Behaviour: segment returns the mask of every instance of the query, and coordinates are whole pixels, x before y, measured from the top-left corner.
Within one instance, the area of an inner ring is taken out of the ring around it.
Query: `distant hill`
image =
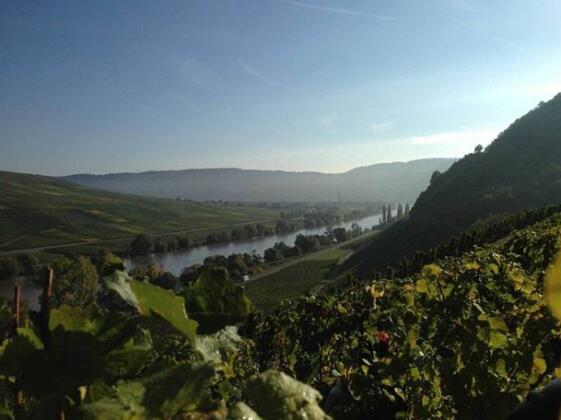
[[[189,230],[197,233],[186,233],[192,239],[214,230],[230,230],[234,225],[267,220],[275,221],[280,214],[277,210],[254,208],[230,208],[182,201],[134,196],[94,190],[54,178],[42,176],[0,171],[0,253],[12,250],[101,240],[113,238],[125,238],[140,233],[154,234]]]
[[[374,268],[380,269],[404,256],[411,256],[418,249],[423,250],[460,233],[471,225],[500,214],[511,213],[524,209],[561,203],[561,93],[549,101],[543,103],[516,121],[482,152],[469,154],[455,163],[445,172],[433,180],[428,188],[419,197],[411,212],[409,219],[396,224],[385,231],[347,261],[347,267],[353,267],[357,274],[366,275]]]
[[[173,171],[154,171],[139,173],[121,173],[102,175],[91,175],[85,174],[66,176],[65,180],[86,186],[110,191],[158,197],[171,198],[181,197],[201,201],[214,200],[264,202],[290,201],[303,202],[338,201],[339,197],[344,201],[358,201],[413,202],[428,183],[431,175],[435,170],[444,171],[453,163],[455,159],[424,159],[407,162],[386,163],[357,168],[341,174],[329,174],[314,172],[295,172],[233,169],[196,169]]]

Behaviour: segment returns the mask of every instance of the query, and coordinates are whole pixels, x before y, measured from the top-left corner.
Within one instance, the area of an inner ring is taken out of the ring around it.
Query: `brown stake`
[[[54,273],[53,269],[49,267],[47,270],[47,276],[44,291],[44,295],[45,303],[47,303],[50,298],[52,294],[53,281]]]
[[[20,286],[17,282],[14,286],[13,312],[14,330],[14,335],[17,335],[17,330],[20,326],[20,309],[21,291]],[[14,392],[14,405],[16,416],[18,418],[23,402],[23,396],[22,391],[16,388]]]
[[[13,312],[14,328],[16,329],[20,327],[20,299],[21,295],[20,286],[17,282],[14,286]]]

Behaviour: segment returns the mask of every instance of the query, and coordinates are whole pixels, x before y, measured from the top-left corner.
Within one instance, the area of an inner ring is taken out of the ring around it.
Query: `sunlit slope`
[[[99,191],[43,176],[6,172],[0,172],[0,251],[75,242],[131,236],[140,232],[157,233],[226,227],[236,224],[276,218],[277,212],[269,209],[235,208],[228,208],[181,201],[149,198]]]
[[[483,231],[478,241],[495,240],[482,246],[460,245],[444,247],[453,255],[426,259],[425,263],[405,274],[394,277],[350,283],[335,292],[292,300],[279,306],[270,317],[260,320],[251,331],[256,343],[256,356],[264,368],[280,368],[313,385],[330,401],[328,412],[336,418],[416,418],[504,419],[518,403],[525,400],[529,391],[549,383],[559,362],[559,325],[550,312],[544,296],[544,272],[560,248],[561,218],[559,207],[542,211],[531,211],[518,218],[510,218]]]

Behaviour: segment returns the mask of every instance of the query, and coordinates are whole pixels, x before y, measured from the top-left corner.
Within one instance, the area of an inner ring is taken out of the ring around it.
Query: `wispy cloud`
[[[382,122],[369,125],[368,130],[373,133],[384,133],[390,131],[394,126],[394,122],[392,121],[384,121],[386,122]]]
[[[391,16],[376,14],[360,11],[320,5],[316,4],[292,0],[271,0],[277,3],[281,3],[297,7],[305,8],[319,11],[324,12],[341,14],[355,16],[366,16],[375,18],[381,20],[387,21],[396,20],[396,18]]]
[[[276,81],[270,78],[258,71],[242,60],[238,60],[237,62],[241,69],[251,76],[263,82],[272,86],[280,86],[279,82]]]
[[[483,129],[481,130],[474,130],[460,131],[446,132],[422,136],[415,136],[408,139],[409,144],[415,146],[421,145],[426,146],[426,145],[471,144],[475,145],[480,144],[487,145],[496,138],[500,131],[496,129]]]

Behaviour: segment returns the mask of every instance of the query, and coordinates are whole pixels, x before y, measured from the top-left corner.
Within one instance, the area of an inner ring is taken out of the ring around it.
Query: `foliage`
[[[292,299],[304,295],[309,292],[315,287],[319,287],[329,276],[333,268],[337,262],[348,254],[348,251],[340,249],[334,249],[320,255],[313,254],[308,258],[285,267],[243,285],[248,296],[256,307],[262,311],[268,313],[272,311],[283,299]]]
[[[0,261],[0,281],[5,281],[13,279],[19,275],[21,268],[19,262],[14,258],[6,258],[1,260]]]
[[[194,342],[197,327],[197,323],[186,316],[184,299],[180,296],[178,296],[171,292],[148,283],[128,278],[124,273],[119,273],[111,279],[107,279],[106,287],[118,293],[120,297],[137,310],[139,314],[145,316],[156,315],[164,320]]]
[[[265,319],[256,319],[248,325],[247,334],[256,341],[256,360],[265,368],[280,369],[313,386],[325,395],[329,412],[338,417],[392,418],[398,414],[407,418],[504,418],[516,404],[524,399],[530,389],[548,383],[559,359],[557,321],[551,316],[543,296],[543,273],[559,247],[561,216],[557,215],[525,229],[513,232],[511,236],[493,245],[475,249],[458,257],[446,257],[424,267],[420,272],[390,281],[380,279],[366,283],[353,282],[334,294],[307,297],[284,303]]]
[[[57,280],[54,285],[53,292],[53,302],[57,305],[67,304],[80,306],[84,307],[94,302],[97,291],[98,283],[98,275],[95,266],[91,263],[90,259],[82,256],[78,256],[71,259],[64,257],[57,260],[53,265],[54,272]]]
[[[14,416],[13,391],[22,390],[25,399],[19,410],[25,417],[45,418],[63,410],[68,418],[103,419],[202,418],[262,419],[395,418],[504,418],[532,389],[541,387],[560,374],[559,293],[561,213],[550,209],[500,221],[458,241],[444,244],[438,253],[414,260],[392,279],[378,277],[367,282],[351,281],[336,291],[284,301],[270,316],[251,312],[252,307],[242,289],[230,282],[224,268],[205,270],[181,295],[117,271],[103,281],[101,297],[112,292],[123,304],[108,299],[103,308],[97,305],[44,305],[39,313],[34,313],[15,331],[9,328],[10,307],[0,301],[0,319],[7,330],[0,345],[0,415]],[[232,326],[247,318],[241,334]],[[325,263],[332,262],[332,256],[326,255]]]
[[[227,271],[219,268],[210,268],[203,271],[196,281],[188,286],[185,292],[185,302],[187,311],[200,325],[200,331],[206,333],[211,333],[217,331],[226,325],[238,323],[242,321],[247,317],[251,310],[251,304],[241,287],[236,285],[229,280]]]
[[[17,257],[18,264],[20,264],[22,273],[29,275],[33,275],[38,271],[39,267],[39,260],[36,255],[32,254],[22,254]]]
[[[310,419],[323,420],[327,420],[331,418],[325,414],[318,404],[322,398],[319,392],[307,385],[301,383],[281,372],[270,370],[250,379],[247,384],[245,391],[252,403],[253,409],[265,420],[271,419],[302,420]]]
[[[135,238],[130,245],[130,254],[133,256],[140,256],[149,254],[152,248],[152,244],[146,235],[142,234],[138,234]]]
[[[252,410],[249,406],[236,402],[245,386],[243,376],[255,372],[248,368],[246,359],[242,368],[239,358],[246,341],[239,336],[234,327],[229,327],[211,336],[195,336],[196,323],[186,317],[183,298],[153,285],[132,279],[120,271],[106,280],[105,285],[124,299],[141,317],[132,314],[102,309],[95,305],[84,307],[63,305],[57,308],[45,307],[11,337],[3,340],[0,346],[0,376],[3,380],[0,390],[0,416],[11,419],[15,410],[26,418],[49,418],[53,416],[83,419],[225,418],[240,419]],[[282,376],[283,382],[259,391],[259,396],[283,409],[288,418],[304,418],[301,414],[322,412],[316,404],[319,394],[308,386]],[[240,304],[202,281],[193,293],[204,299],[208,297],[227,300],[213,304],[221,308],[233,308]],[[170,339],[182,346],[171,359],[168,348],[153,345],[152,334],[159,345]],[[24,405],[16,409],[8,396],[16,388],[25,396]],[[230,400],[235,407],[229,414],[224,400]],[[252,383],[248,383],[248,392],[253,396]],[[306,395],[291,395],[296,391],[305,391]],[[169,330],[165,326],[173,327],[181,336]],[[2,308],[2,313],[9,315],[9,308]],[[181,345],[181,337],[188,339]]]
[[[111,252],[107,250],[100,250],[92,259],[95,265],[97,270],[100,277],[108,276],[119,270],[124,270],[123,260]]]

